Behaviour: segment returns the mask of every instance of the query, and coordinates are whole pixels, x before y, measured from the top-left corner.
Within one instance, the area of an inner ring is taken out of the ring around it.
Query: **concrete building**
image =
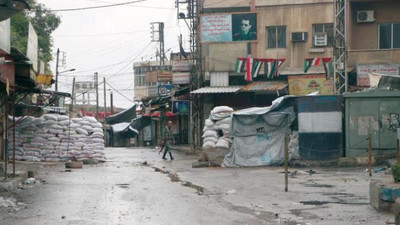
[[[399,75],[400,59],[400,2],[393,0],[352,0],[347,3],[347,27],[348,69],[351,73],[350,85],[365,87],[369,86],[369,82],[368,73],[373,72],[384,74]]]
[[[250,1],[244,0],[221,1],[217,0],[205,0],[201,17],[200,34],[202,46],[203,66],[205,80],[209,81],[211,87],[204,88],[196,91],[195,94],[205,94],[205,115],[214,105],[226,104],[235,108],[241,108],[253,106],[267,106],[276,98],[281,95],[287,94],[304,95],[317,90],[324,94],[333,94],[333,81],[325,79],[325,72],[321,62],[318,67],[313,67],[304,73],[304,59],[309,58],[316,58],[333,57],[333,41],[334,29],[333,0],[297,0],[293,1],[267,0]],[[237,58],[285,59],[277,74],[269,79],[266,75],[269,71],[262,66],[257,78],[253,77],[252,82],[248,82],[244,79],[246,72],[235,71],[235,65]],[[238,27],[251,25],[249,33],[253,33],[252,37],[241,38]],[[311,80],[319,82],[316,86],[307,85]],[[232,99],[232,94],[236,95]]]

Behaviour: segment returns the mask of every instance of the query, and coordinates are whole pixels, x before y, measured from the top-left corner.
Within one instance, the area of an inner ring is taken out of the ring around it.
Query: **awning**
[[[247,85],[240,89],[240,92],[254,92],[271,93],[275,93],[278,91],[285,89],[288,85],[286,81],[265,81],[261,82],[254,82]]]
[[[243,86],[227,86],[225,87],[205,87],[192,91],[191,94],[208,94],[225,93],[234,93],[240,90]]]
[[[136,118],[136,104],[130,108],[123,111],[117,114],[110,116],[106,117],[105,119],[108,124],[115,124],[125,122],[130,123],[132,119]]]
[[[120,133],[124,135],[126,137],[133,137],[140,133],[135,129],[130,126],[130,123],[124,122],[122,123],[115,124],[111,126],[114,134]]]
[[[141,130],[145,127],[151,125],[151,118],[146,116],[142,116],[135,118],[130,124],[130,128],[137,130]]]
[[[279,74],[282,75],[299,75],[316,74],[325,74],[325,71],[323,67],[310,67],[306,73],[304,72],[304,68],[285,68],[279,69]]]

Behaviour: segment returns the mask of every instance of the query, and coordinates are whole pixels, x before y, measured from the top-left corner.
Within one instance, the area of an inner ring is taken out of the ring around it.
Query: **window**
[[[378,28],[379,42],[379,49],[389,49],[400,48],[400,23],[392,23],[388,24],[379,24]]]
[[[275,26],[271,27],[267,27],[267,45],[268,48],[286,48],[286,26]]]
[[[334,33],[333,24],[331,23],[329,24],[313,24],[313,46],[316,47],[315,43],[316,34],[318,34],[325,33],[327,36],[327,46],[333,46],[334,38]]]

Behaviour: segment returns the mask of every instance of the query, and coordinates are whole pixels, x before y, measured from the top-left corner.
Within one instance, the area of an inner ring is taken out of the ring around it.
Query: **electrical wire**
[[[56,12],[63,12],[76,11],[87,10],[103,8],[118,6],[131,4],[136,3],[147,1],[148,0],[135,0],[137,1],[133,1],[121,3],[112,4],[99,6],[87,7],[77,8],[63,9],[49,10],[47,11]]]
[[[169,8],[159,7],[147,6],[131,5],[127,5],[125,6],[134,7],[145,8],[158,9],[173,10],[177,10],[174,8]],[[104,3],[112,3],[110,2],[105,1],[91,0],[84,0],[87,1],[93,2]]]
[[[133,103],[134,103],[134,101],[127,97],[112,86],[107,82],[106,83],[109,87],[115,91],[123,97]]]

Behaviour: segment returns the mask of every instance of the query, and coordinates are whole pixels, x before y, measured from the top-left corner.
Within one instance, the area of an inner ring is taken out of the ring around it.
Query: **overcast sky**
[[[134,82],[132,66],[134,62],[153,59],[154,61],[158,43],[151,43],[150,22],[165,22],[165,50],[171,49],[174,53],[179,50],[178,41],[178,34],[183,33],[185,48],[189,48],[188,39],[188,29],[185,23],[176,19],[175,0],[147,0],[143,2],[128,5],[79,11],[57,12],[62,21],[58,29],[53,33],[54,45],[53,52],[55,57],[57,48],[66,53],[66,68],[59,68],[59,91],[71,92],[73,76],[78,81],[91,81],[95,72],[99,72],[99,82],[103,82],[103,76],[111,86],[118,90],[121,94],[107,86],[107,107],[110,103],[109,96],[111,90],[114,95],[114,106],[127,108],[133,105]],[[40,0],[36,0],[52,10],[97,6],[115,3],[129,2],[129,0]],[[99,90],[99,104],[103,107],[103,84]],[[55,59],[50,66],[55,75]],[[77,71],[63,73],[61,73],[74,67]],[[169,52],[165,55],[169,56]]]

